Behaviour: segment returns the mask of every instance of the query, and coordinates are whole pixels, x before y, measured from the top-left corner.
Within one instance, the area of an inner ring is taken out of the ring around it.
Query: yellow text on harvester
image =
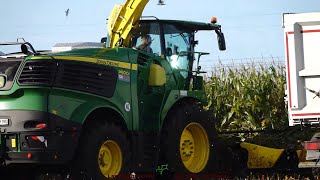
[[[59,60],[63,60],[78,61],[95,63],[103,65],[117,67],[125,69],[137,70],[138,67],[137,64],[132,64],[128,62],[122,62],[114,60],[109,60],[93,58],[88,57],[70,56],[50,56],[54,59]],[[33,57],[30,59],[36,59],[40,60],[42,59],[44,60],[48,58],[49,57]]]

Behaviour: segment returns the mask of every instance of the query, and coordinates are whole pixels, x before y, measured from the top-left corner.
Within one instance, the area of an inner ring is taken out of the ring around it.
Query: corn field
[[[266,128],[280,128],[287,125],[287,112],[284,99],[285,91],[285,69],[283,65],[274,62],[267,65],[264,63],[252,63],[249,65],[245,65],[234,67],[220,65],[213,68],[211,76],[206,79],[205,86],[209,103],[207,108],[213,115],[216,120],[217,129],[222,130],[254,130]]]

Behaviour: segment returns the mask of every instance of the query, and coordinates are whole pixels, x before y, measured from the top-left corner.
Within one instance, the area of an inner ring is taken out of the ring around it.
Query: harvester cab
[[[195,51],[195,46],[199,43],[195,39],[195,33],[204,30],[211,30],[215,31],[218,37],[218,43],[220,51],[226,49],[224,37],[220,26],[216,24],[216,20],[209,23],[204,23],[176,20],[161,20],[154,17],[143,17],[139,22],[137,28],[132,30],[130,34],[130,41],[129,47],[144,51],[148,53],[153,53],[154,56],[160,57],[168,61],[176,77],[180,78],[177,82],[185,82],[181,84],[181,89],[189,90],[189,85],[192,78],[201,73],[199,64],[200,56],[209,54],[210,53],[198,52]],[[196,84],[202,83],[202,80],[197,79],[201,81],[195,83],[193,89],[197,90],[199,88]],[[144,46],[144,38],[148,37],[149,41]],[[196,67],[193,68],[195,59],[197,62]],[[145,47],[141,49],[141,45]]]
[[[139,0],[137,1],[127,0],[125,4],[121,5],[116,5],[109,17],[108,22],[108,38],[103,38],[101,42],[105,42],[110,48],[117,47],[128,47],[144,51],[157,57],[163,58],[169,62],[174,74],[180,74],[181,79],[177,81],[180,82],[185,81],[181,85],[181,89],[188,90],[191,79],[193,79],[193,72],[197,75],[202,73],[199,64],[200,56],[209,54],[202,52],[195,52],[195,46],[199,43],[195,39],[195,33],[204,30],[212,30],[217,34],[218,42],[218,46],[220,50],[225,50],[226,47],[224,35],[221,30],[221,26],[217,24],[217,18],[213,17],[210,23],[204,23],[187,21],[173,20],[161,20],[153,16],[141,17],[142,12],[149,0]],[[193,66],[197,55],[197,64],[194,72],[193,70]],[[202,79],[194,78],[201,81],[202,84]],[[196,89],[200,87],[195,87]]]

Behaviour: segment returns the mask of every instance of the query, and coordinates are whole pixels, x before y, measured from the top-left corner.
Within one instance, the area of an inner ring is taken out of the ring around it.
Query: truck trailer
[[[311,12],[309,13],[303,13],[293,14],[287,13],[283,15],[283,22],[286,65],[286,92],[288,108],[289,121],[289,125],[292,126],[308,125],[317,128],[319,127],[320,117],[319,106],[320,108],[320,89],[319,85],[320,81],[320,62],[317,60],[320,54],[319,48],[317,44],[320,39],[320,12]],[[298,163],[300,168],[316,168],[320,167],[318,163],[320,156],[320,140],[319,142],[320,134],[316,133],[309,141],[304,142],[304,147],[306,151],[306,161]]]
[[[317,60],[320,52],[317,43],[320,39],[320,12],[311,12],[309,13],[284,13],[282,18],[284,35],[285,59],[286,81],[285,100],[288,111],[288,127],[282,130],[270,130],[274,137],[281,132],[288,131],[294,133],[300,133],[302,137],[298,137],[295,144],[302,144],[298,147],[280,148],[272,148],[267,145],[262,146],[255,143],[240,142],[240,146],[248,152],[247,159],[247,170],[253,172],[277,173],[281,172],[285,174],[288,172],[302,175],[306,175],[310,178],[319,177],[320,144],[319,121],[320,115],[319,111],[320,99],[320,87],[318,87],[319,81],[320,64]],[[310,139],[304,139],[307,133]],[[259,132],[266,132],[265,129]],[[263,135],[258,138],[264,138]],[[267,137],[272,138],[272,135]]]

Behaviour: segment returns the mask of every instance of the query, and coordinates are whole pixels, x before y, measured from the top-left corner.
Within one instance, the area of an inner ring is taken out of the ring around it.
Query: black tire
[[[320,180],[320,168],[312,168],[312,174],[314,179],[316,180]]]
[[[212,154],[211,144],[215,143],[217,135],[215,130],[213,121],[208,119],[208,113],[203,110],[200,105],[196,104],[196,103],[192,101],[190,102],[180,103],[174,107],[168,114],[161,131],[160,147],[160,151],[158,165],[158,169],[163,165],[168,165],[168,170],[162,171],[157,171],[156,174],[157,179],[169,179],[180,178],[179,175],[190,175],[196,173],[209,173],[209,162],[211,158]],[[180,139],[183,131],[190,123],[196,123],[201,125],[206,132],[209,142],[209,159],[206,165],[201,172],[190,172],[185,166],[182,160],[180,153]]]
[[[128,139],[126,130],[125,130],[117,125],[113,124],[103,123],[105,124],[95,124],[90,126],[86,128],[84,133],[81,138],[80,143],[78,154],[76,158],[72,173],[73,177],[72,179],[87,179],[100,180],[109,179],[105,176],[104,176],[99,167],[98,160],[99,149],[106,141],[110,140],[117,143],[121,151],[122,157],[122,162],[121,169],[118,175],[122,176],[123,175],[129,175],[130,167],[130,153],[129,149],[130,145],[130,141]]]

